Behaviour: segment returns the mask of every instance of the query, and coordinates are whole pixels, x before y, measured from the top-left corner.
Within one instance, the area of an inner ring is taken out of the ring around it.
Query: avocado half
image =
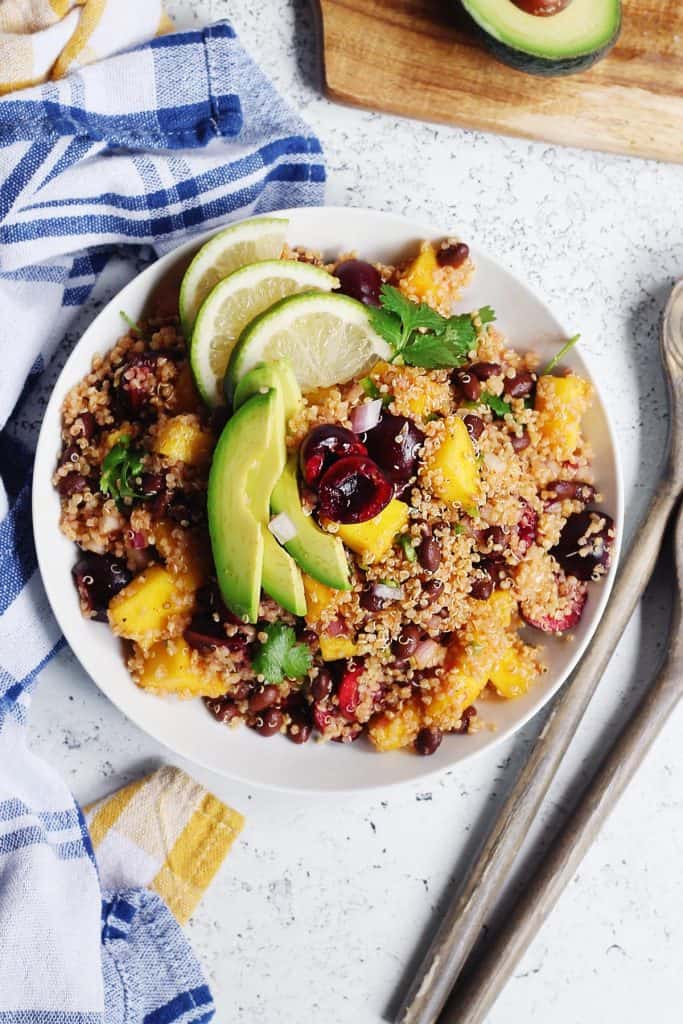
[[[554,14],[541,15],[528,13],[511,0],[461,0],[462,5],[483,34],[487,46],[499,60],[521,71],[532,74],[549,76],[570,74],[587,69],[607,54],[617,41],[621,26],[621,0],[570,0],[563,9]]]

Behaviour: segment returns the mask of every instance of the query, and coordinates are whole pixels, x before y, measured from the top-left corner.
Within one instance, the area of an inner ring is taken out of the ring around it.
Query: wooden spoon
[[[590,645],[572,679],[557,698],[547,722],[489,834],[460,894],[454,892],[452,901],[395,1019],[400,1024],[434,1024],[512,870],[512,866],[564,755],[653,570],[670,513],[683,488],[683,279],[675,286],[664,313],[660,338],[662,359],[667,377],[672,418],[671,445],[667,468],[619,572],[611,598]],[[441,1024],[464,1024],[467,1018],[449,1008]],[[503,981],[509,975],[500,971]]]

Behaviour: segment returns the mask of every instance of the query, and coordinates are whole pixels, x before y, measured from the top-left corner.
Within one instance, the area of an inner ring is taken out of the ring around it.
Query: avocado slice
[[[264,541],[262,523],[255,515],[250,500],[250,492],[254,485],[255,473],[263,458],[268,441],[268,430],[263,428],[279,414],[274,391],[255,396],[228,421],[220,437],[213,456],[208,485],[207,503],[209,530],[218,584],[227,607],[246,622],[256,622],[259,608],[264,554]]]
[[[271,495],[270,505],[273,512],[286,514],[297,530],[296,536],[285,544],[285,548],[307,574],[327,586],[339,590],[347,590],[351,587],[348,564],[342,541],[320,529],[311,516],[304,513],[299,494],[296,456],[291,456]]]
[[[285,424],[298,409],[301,403],[301,392],[289,359],[285,357],[281,359],[266,363],[261,363],[251,369],[238,383],[233,398],[233,406],[236,410],[252,395],[270,388],[276,388],[281,394],[284,406]]]
[[[292,558],[277,542],[267,527],[269,519],[269,497],[283,470],[286,457],[283,399],[277,390],[271,389],[249,398],[226,424],[214,454],[209,479],[207,503],[210,535],[218,582],[225,602],[232,611],[252,623],[257,621],[261,587],[282,607],[296,615],[305,615],[306,603],[301,572]]]
[[[621,26],[621,0],[569,0],[563,4],[546,4],[538,0],[534,3],[509,0],[462,0],[462,5],[483,34],[486,44],[498,59],[524,72],[541,75],[562,75],[584,70],[606,55],[617,41]],[[530,8],[540,13],[529,13]]]

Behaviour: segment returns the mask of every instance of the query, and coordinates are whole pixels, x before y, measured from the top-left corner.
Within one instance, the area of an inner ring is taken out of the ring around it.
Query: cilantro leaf
[[[486,392],[482,392],[480,400],[491,409],[495,416],[502,418],[510,412],[510,404],[501,397]]]
[[[253,669],[258,675],[262,675],[270,683],[279,684],[286,678],[294,679],[304,677],[312,662],[311,653],[305,644],[296,642],[296,634],[292,627],[279,622],[265,624],[261,628],[268,636],[252,660]]]
[[[128,434],[122,434],[117,442],[110,450],[103,460],[99,486],[102,493],[113,498],[119,503],[125,498],[137,498],[145,496],[136,491],[132,480],[141,474],[143,467],[143,453],[130,448],[131,439]]]
[[[413,331],[419,329],[438,330],[442,328],[445,318],[426,303],[416,303],[408,298],[398,289],[385,283],[380,292],[382,308],[396,314],[401,320],[404,342]]]
[[[417,334],[402,352],[405,363],[429,369],[446,368],[459,366],[466,362],[470,351],[476,347],[476,332],[470,314],[452,316],[447,319],[443,318],[443,325],[438,333]]]
[[[368,312],[371,324],[374,330],[389,343],[394,352],[398,353],[402,346],[402,333],[401,320],[396,314],[381,307],[368,307]]]
[[[481,324],[484,325],[496,321],[496,315],[493,309],[489,306],[484,306],[479,309],[478,313]]]
[[[567,341],[550,361],[542,372],[543,376],[552,372],[564,357],[574,346],[580,339],[580,334],[576,334]]]

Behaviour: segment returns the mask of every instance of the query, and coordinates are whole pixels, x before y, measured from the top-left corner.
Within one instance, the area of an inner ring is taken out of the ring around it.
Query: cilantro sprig
[[[406,558],[411,563],[415,563],[417,559],[417,554],[411,536],[408,534],[398,534],[395,542],[401,547]]]
[[[133,480],[141,474],[143,467],[143,453],[130,448],[131,440],[129,434],[122,434],[103,460],[99,486],[102,493],[113,498],[119,503],[125,498],[136,498],[145,496],[135,489]]]
[[[488,406],[494,415],[500,418],[504,418],[506,414],[511,411],[510,403],[503,398],[486,392],[481,393],[480,401]]]
[[[305,644],[297,643],[295,631],[291,626],[276,622],[263,625],[260,629],[268,636],[252,660],[253,669],[258,675],[262,675],[269,683],[280,684],[285,679],[300,679],[306,674],[312,663],[311,652]]]
[[[472,314],[462,314],[445,317],[425,303],[414,303],[403,295],[399,289],[385,283],[380,290],[380,307],[368,307],[373,328],[389,343],[393,351],[393,360],[399,360],[406,364],[427,369],[454,368],[467,362],[469,352],[476,348],[477,332],[475,317],[484,325],[493,321],[495,317],[493,310],[487,306]]]
[[[119,313],[122,318],[130,330],[134,331],[143,336],[143,332],[141,327],[123,310],[120,310]]]
[[[549,374],[554,370],[564,357],[576,344],[582,335],[576,334],[566,342],[549,362],[542,372],[543,376]]]

